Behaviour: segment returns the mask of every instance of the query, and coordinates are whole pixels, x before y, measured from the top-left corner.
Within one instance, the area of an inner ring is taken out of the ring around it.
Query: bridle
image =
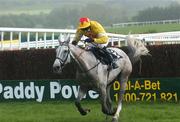
[[[68,47],[68,51],[65,57],[66,58],[61,59],[63,58],[61,58],[56,55],[56,59],[58,59],[62,66],[63,67],[64,67],[66,60],[67,62],[68,56],[70,53],[69,47],[67,45],[63,44],[60,45],[67,46]],[[61,51],[57,52],[60,53],[60,52]]]

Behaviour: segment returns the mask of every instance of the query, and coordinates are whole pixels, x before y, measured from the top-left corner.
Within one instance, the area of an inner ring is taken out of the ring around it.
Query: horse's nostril
[[[60,69],[60,66],[57,66],[53,68],[53,71],[56,72]]]
[[[55,69],[57,72],[60,68],[60,66],[56,66]]]

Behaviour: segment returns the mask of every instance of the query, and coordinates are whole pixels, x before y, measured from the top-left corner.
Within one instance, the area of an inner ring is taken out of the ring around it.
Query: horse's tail
[[[144,55],[150,55],[149,52],[149,51],[144,45],[141,40],[138,40],[132,37],[128,36],[127,39],[128,48],[129,50],[129,54],[128,55],[130,59],[133,64],[138,61],[139,61],[141,56]]]

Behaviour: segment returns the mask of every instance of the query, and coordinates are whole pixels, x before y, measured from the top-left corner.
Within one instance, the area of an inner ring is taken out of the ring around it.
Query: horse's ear
[[[70,41],[70,34],[66,34],[68,35],[61,35],[58,37],[58,41],[60,45],[64,44],[68,44]]]
[[[127,41],[128,40],[131,38],[132,38],[131,32],[130,31],[126,37]]]
[[[70,40],[70,34],[67,34],[65,38],[65,43],[68,44],[69,44]]]
[[[60,34],[58,38],[59,45],[61,45],[65,42],[64,41],[61,37]]]

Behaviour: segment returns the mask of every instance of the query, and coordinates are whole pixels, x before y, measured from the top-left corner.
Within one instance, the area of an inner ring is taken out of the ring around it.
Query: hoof
[[[85,115],[87,115],[90,111],[90,109],[82,109],[84,110],[80,110],[80,114],[84,116]]]
[[[118,119],[113,117],[112,120],[112,122],[118,122]]]
[[[92,110],[88,109],[84,109],[84,112],[85,110],[87,114],[88,113]]]
[[[116,112],[117,108],[114,108],[110,110],[109,115],[114,116],[114,115]]]
[[[102,112],[107,115],[114,116],[115,112],[116,112],[116,108],[115,108],[111,110],[106,111],[108,110],[106,110],[102,109]]]

